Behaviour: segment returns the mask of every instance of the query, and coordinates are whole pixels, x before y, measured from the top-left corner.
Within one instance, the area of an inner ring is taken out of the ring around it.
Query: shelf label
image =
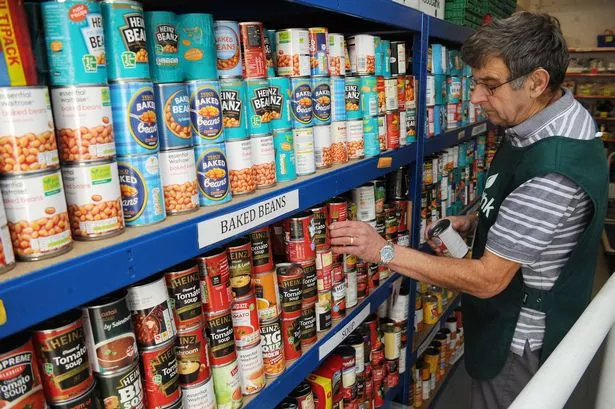
[[[377,163],[377,168],[381,169],[384,168],[390,168],[392,165],[392,157],[380,157]]]
[[[461,130],[461,132],[460,130],[457,136],[457,139],[460,140],[464,138],[465,134],[465,130]]]
[[[326,356],[332,351],[365,320],[370,313],[370,303],[367,304],[358,314],[339,331],[328,340],[319,347],[319,360],[321,360]]]
[[[479,134],[483,133],[487,131],[487,124],[486,122],[479,125],[473,127],[471,134],[471,136],[475,136]]]
[[[259,225],[266,223],[276,218],[297,210],[299,207],[299,192],[296,188],[295,190],[282,194],[246,207],[242,209],[213,218],[199,223],[197,227],[198,231],[198,241],[200,249],[254,228]]]

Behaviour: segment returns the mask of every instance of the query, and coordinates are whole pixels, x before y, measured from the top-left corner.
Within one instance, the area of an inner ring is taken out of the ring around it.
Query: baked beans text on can
[[[291,110],[294,128],[308,127],[312,125],[313,115],[313,107],[311,81],[306,78],[291,78]],[[329,92],[329,104],[330,102],[330,90]]]
[[[263,353],[265,372],[266,377],[273,378],[278,376],[283,373],[286,367],[280,322],[278,318],[273,318],[275,319],[261,323],[261,344]]]
[[[144,12],[146,30],[149,65],[152,80],[156,83],[160,83],[179,82],[183,80],[183,73],[180,66],[179,49],[179,33],[177,27],[177,18],[175,13],[164,11]]]
[[[190,97],[190,113],[193,135],[193,141],[194,145],[224,142],[224,133],[223,129],[219,82],[216,80],[195,80],[188,82],[188,89]]]
[[[241,78],[242,74],[242,65],[239,24],[234,21],[220,20],[214,21],[214,28],[216,41],[217,61],[217,68],[219,77],[224,78]]]
[[[304,76],[309,76],[311,71],[310,66],[309,43],[309,35],[308,30],[302,29],[287,29],[277,31],[276,36],[277,61],[278,75],[283,76],[297,77]]]
[[[224,144],[228,155],[228,167],[231,191],[233,195],[237,195],[250,193],[254,191],[256,187],[256,179],[255,170],[253,166],[252,153],[252,144],[250,139],[243,139],[245,140],[228,141]]]
[[[214,144],[210,145],[199,145],[195,146],[196,168],[199,193],[199,203],[203,206],[209,206],[224,203],[230,201],[232,196],[230,191],[229,178],[226,156],[226,150],[224,144]]]
[[[212,314],[208,314],[206,330],[209,346],[209,361],[212,366],[221,365],[225,365],[236,359],[234,336],[231,311],[227,310],[220,313]]]
[[[262,350],[260,343],[260,333],[258,344],[244,348],[240,348],[237,353],[238,357],[237,360],[240,368],[241,390],[243,395],[251,395],[257,393],[263,389],[265,385],[264,360]]]
[[[171,303],[175,325],[178,331],[184,331],[194,327],[202,323],[202,309],[201,290],[198,266],[194,262],[190,261],[171,268],[165,272],[165,277],[166,285]]]
[[[240,28],[243,65],[243,74],[244,78],[267,78],[267,71],[264,41],[264,31],[262,23],[258,22],[243,22],[239,24]]]
[[[276,184],[275,153],[273,139],[273,135],[263,135],[261,136],[254,136],[251,138],[253,165],[253,170],[256,179],[255,182],[257,188],[267,188]]]
[[[311,94],[313,109],[313,125],[327,125],[331,123],[331,98],[330,77],[313,77],[311,85],[312,95]]]
[[[349,159],[362,159],[364,156],[363,124],[362,118],[357,120],[351,120],[347,121],[347,139],[348,153]]]
[[[185,84],[181,83],[168,83],[164,84],[156,83],[154,87],[155,102],[157,117],[160,122],[158,129],[160,148],[161,150],[180,149],[192,146],[192,132],[190,119],[189,98]]]
[[[128,367],[123,370],[106,375],[100,375],[96,377],[98,381],[97,385],[100,391],[101,398],[106,408],[139,409],[143,409],[145,406],[143,386],[139,365],[136,361],[134,364]]]
[[[183,387],[189,387],[197,385],[207,380],[210,376],[210,372],[209,363],[207,355],[207,343],[203,326],[199,324],[191,329],[183,332],[179,332],[175,341],[175,347],[178,364],[179,384]]]
[[[360,91],[360,77],[345,77],[345,100],[346,120],[353,120],[362,118]]]
[[[247,118],[249,134],[254,135],[270,134],[272,130],[271,125],[271,99],[269,83],[266,79],[246,79],[247,95]]]
[[[159,222],[166,218],[166,214],[159,169],[158,153],[149,155],[131,156],[120,158],[118,166],[120,185],[120,191],[122,195],[122,205],[126,226],[135,226],[151,224]]]
[[[180,64],[186,81],[197,80],[213,80],[217,78],[217,66],[212,62],[216,61],[216,42],[214,32],[214,23],[212,14],[200,13],[179,14],[177,17],[178,31],[180,36],[179,48]]]
[[[243,139],[249,137],[247,119],[247,108],[246,103],[247,99],[247,91],[245,82],[240,79],[222,79],[220,82],[221,89],[220,94],[222,109],[222,118],[226,140]]]
[[[289,78],[283,77],[274,77],[269,78],[270,90],[270,95],[271,125],[273,130],[290,129],[292,126],[291,118],[290,101],[291,87]]]
[[[143,386],[146,404],[146,407],[150,409],[161,409],[173,404],[179,400],[181,396],[181,390],[179,385],[178,364],[176,355],[174,342],[172,340],[156,349],[140,352],[141,361],[140,361],[143,379]]]
[[[202,299],[204,306],[204,311],[209,314],[222,312],[231,308],[232,298],[229,276],[229,267],[226,249],[220,248],[211,251],[197,258],[200,274]]]
[[[160,165],[160,173],[163,189],[165,207],[167,214],[179,214],[194,211],[199,208],[199,198],[197,188],[197,181],[194,150],[190,148],[180,150],[162,151],[159,153]]]

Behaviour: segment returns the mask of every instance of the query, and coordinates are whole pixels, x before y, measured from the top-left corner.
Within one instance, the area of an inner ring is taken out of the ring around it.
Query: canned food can
[[[378,113],[378,99],[377,80],[375,76],[372,75],[360,76],[360,102],[362,115],[365,119],[365,117],[376,116]]]
[[[335,122],[340,121],[344,121],[347,119],[346,108],[346,82],[344,77],[331,77],[330,80],[331,108],[331,121]]]
[[[265,273],[270,271],[274,268],[274,264],[271,243],[268,226],[265,226],[250,233],[249,235],[251,243],[253,269],[254,273]]]
[[[384,352],[386,360],[394,360],[399,359],[400,350],[401,344],[401,327],[392,322],[388,322],[383,325]]]
[[[83,409],[100,409],[100,395],[97,386],[96,381],[85,393],[81,395],[66,401],[58,402],[49,402],[49,409],[74,409],[78,408]]]
[[[318,299],[316,303],[315,309],[316,317],[316,328],[317,332],[322,332],[326,331],[331,328],[332,324],[332,319],[334,315],[334,309],[335,305],[332,296],[332,291],[323,291],[318,291]]]
[[[134,362],[133,364],[118,371],[107,374],[97,374],[97,385],[101,395],[101,399],[106,406],[111,406],[130,409],[141,409],[145,408],[144,394],[142,384],[142,380],[138,362]]]
[[[331,311],[332,319],[336,321],[345,317],[346,313],[346,287],[345,278],[337,282],[333,282],[331,293],[332,293],[332,304]]]
[[[405,42],[401,41],[392,41],[390,44],[391,53],[390,62],[390,69],[391,75],[402,75],[406,73],[406,46]]]
[[[331,99],[332,97],[330,83],[331,81],[329,77],[312,77],[311,84],[312,94],[311,94],[313,109],[313,125],[327,125],[331,123],[331,116],[332,106]]]
[[[401,112],[406,110],[406,93],[405,89],[406,83],[405,75],[397,75],[399,76],[395,77],[397,82],[398,102],[398,108]]]
[[[235,21],[221,20],[214,21],[214,28],[216,44],[218,77],[223,78],[242,78],[242,67],[241,48],[239,24]]]
[[[284,225],[285,239],[287,247],[287,257],[292,262],[296,262],[309,261],[314,259],[316,246],[315,241],[315,229],[312,211],[308,210],[294,215],[283,222]]]
[[[376,77],[377,84],[376,87],[378,98],[378,115],[384,115],[386,112],[386,106],[385,83],[385,78],[381,75]]]
[[[213,378],[211,376],[201,384],[190,387],[182,387],[182,399],[183,409],[217,409]]]
[[[230,243],[227,247],[227,251],[229,262],[229,267],[231,286],[234,297],[241,297],[251,293],[252,285],[251,279],[252,275],[252,264],[251,243],[249,239],[245,237],[242,237]]]
[[[301,343],[302,347],[306,347],[315,343],[317,339],[316,322],[315,304],[311,304],[307,305],[303,305],[301,315],[300,321],[301,333]]]
[[[399,131],[400,135],[399,140],[399,144],[400,146],[404,146],[408,144],[407,139],[407,126],[406,111],[400,109],[399,114],[399,126],[400,130]]]
[[[179,383],[182,388],[187,387],[195,386],[209,379],[210,375],[209,361],[207,355],[207,342],[205,338],[205,331],[203,325],[200,323],[193,328],[179,332],[175,341],[175,350],[178,363]]]
[[[243,395],[252,395],[264,389],[265,383],[264,362],[260,338],[260,333],[257,344],[243,348],[239,348],[237,352],[238,358],[240,378],[241,380],[241,391]]]
[[[275,270],[256,274],[254,279],[255,285],[255,291],[258,315],[260,321],[264,322],[278,317],[281,311],[280,297],[276,272]]]
[[[235,344],[237,348],[248,348],[260,342],[260,329],[255,292],[251,291],[248,295],[241,297],[236,297],[233,302],[231,311],[234,333]]]
[[[457,103],[461,102],[462,98],[462,89],[461,78],[456,76],[448,76],[447,79],[447,101],[449,104],[453,103]]]
[[[271,97],[269,83],[266,79],[246,79],[247,95],[247,119],[249,134],[253,136],[258,135],[270,134],[272,132],[271,121]]]
[[[311,81],[309,78],[291,78],[291,90],[290,105],[292,117],[292,124],[294,128],[303,128],[312,126],[313,118],[313,107]]]
[[[241,377],[239,364],[236,358],[231,362],[224,365],[216,365],[212,366],[212,374],[214,391],[218,409],[239,409],[243,404],[243,400],[241,390]]]
[[[291,90],[291,86],[289,78],[283,77],[269,77],[270,91],[270,95],[271,125],[273,130],[289,129],[292,127],[290,102]]]
[[[378,264],[370,263],[368,266],[368,274],[369,278],[368,285],[370,290],[378,288],[378,287],[380,283],[380,276],[378,268]]]
[[[388,40],[382,40],[383,60],[383,71],[382,75],[386,78],[390,78],[391,76],[391,68],[390,64],[391,56],[391,42]]]
[[[145,22],[142,5],[135,1],[129,0],[111,1],[101,3],[102,13],[102,20],[104,31],[104,44],[108,58],[108,77],[110,81],[144,79],[150,79],[148,60],[147,42],[145,28]]]
[[[286,365],[284,354],[284,347],[282,338],[281,327],[279,318],[277,317],[267,321],[261,322],[261,345],[263,354],[265,374],[267,378],[275,378],[284,372]]]
[[[316,250],[324,249],[328,249],[330,246],[330,242],[329,233],[327,225],[328,215],[328,209],[326,204],[322,204],[312,208],[311,210],[313,214],[314,238],[314,242]]]
[[[305,305],[312,304],[316,301],[317,297],[317,276],[316,269],[315,260],[310,260],[297,263],[302,267],[303,273],[302,296],[302,304]]]
[[[281,329],[283,337],[285,359],[287,363],[292,363],[302,355],[301,338],[301,319],[281,317]]]
[[[309,34],[308,30],[302,29],[284,29],[276,32],[276,41],[278,76],[294,77],[309,76],[311,72],[310,66],[309,41]]]
[[[154,83],[168,83],[181,82],[183,79],[183,73],[180,65],[179,44],[179,33],[177,27],[177,17],[175,13],[164,11],[144,12],[146,30],[147,48],[151,78]]]
[[[264,135],[260,136],[253,136],[251,139],[253,166],[253,170],[256,180],[256,188],[260,189],[270,187],[276,185],[276,177],[275,154],[274,144],[272,135]]]
[[[293,145],[295,153],[296,175],[301,176],[311,174],[316,171],[313,127],[307,128],[297,128],[293,130]]]
[[[209,362],[213,368],[219,365],[226,365],[236,360],[236,354],[231,309],[217,313],[210,313],[206,314],[206,324],[205,329],[208,341]]]
[[[146,405],[147,408],[161,409],[169,406],[177,402],[181,397],[181,391],[178,380],[178,364],[173,340],[169,340],[167,343],[163,344],[157,348],[145,351],[140,351],[140,363],[143,380],[143,387]]]
[[[247,91],[245,82],[240,79],[222,79],[220,82],[220,94],[222,113],[222,118],[225,136],[226,140],[244,139],[249,137],[248,129],[246,100]]]
[[[0,179],[0,188],[4,202],[7,220],[14,251],[19,260],[39,260],[64,253],[72,248],[72,240],[69,220],[61,173],[57,170],[32,175],[16,176],[8,178]],[[39,237],[35,238],[25,232],[30,230],[38,232]]]
[[[193,261],[189,261],[170,268],[170,269],[164,272],[167,289],[171,303],[175,325],[178,331],[185,331],[202,324],[202,305],[200,279],[198,267]]]
[[[317,288],[318,291],[330,291],[332,287],[333,277],[333,252],[329,249],[323,249],[321,250],[317,250],[316,255],[316,260]]]
[[[380,36],[373,36],[374,40],[375,62],[375,75],[384,75],[385,56],[383,48],[383,42]]]
[[[156,108],[152,82],[123,82],[121,83],[111,83],[110,89],[111,102],[117,154],[121,156],[157,152],[159,148]]]
[[[54,131],[54,126],[49,99],[49,93],[47,87],[0,87],[0,105],[3,109],[0,119],[0,128],[5,136],[0,136],[0,170],[4,174],[15,174],[37,172],[47,169],[54,169],[59,167],[58,153]],[[29,153],[26,156],[26,148]]]
[[[328,225],[334,222],[339,221],[343,221],[347,220],[347,202],[345,198],[341,197],[335,197],[330,199],[328,203],[328,217],[329,215]]]
[[[282,318],[292,318],[297,319],[300,315],[302,300],[303,276],[303,271],[300,265],[289,263],[279,263],[275,265],[278,284],[280,302]]]
[[[253,166],[252,149],[252,143],[250,139],[229,141],[224,144],[227,152],[228,163],[228,170],[232,195],[240,195],[254,192],[256,188],[256,179],[255,170]]]
[[[406,109],[416,108],[415,84],[415,79],[413,75],[405,75],[405,87],[404,85],[405,92],[405,100],[406,106],[405,104]]]
[[[364,152],[363,129],[363,122],[362,118],[357,120],[349,120],[346,122],[347,126],[347,143],[348,149],[349,159],[360,159],[364,158]]]
[[[385,102],[385,107],[386,111],[391,111],[399,109],[399,104],[397,84],[397,78],[384,78]]]
[[[170,215],[187,213],[199,209],[199,198],[197,190],[197,181],[194,150],[190,148],[180,150],[162,151],[159,154],[160,166],[160,173],[163,189],[166,213]]]
[[[179,51],[180,63],[184,76],[184,81],[201,80],[216,80],[218,76],[217,66],[212,63],[217,60],[216,55],[216,38],[214,32],[214,23],[212,14],[198,13],[178,14],[177,19],[178,32],[181,39],[179,46]]]
[[[387,130],[387,149],[395,149],[399,148],[400,134],[400,116],[399,111],[394,111],[390,112],[387,112],[386,116]]]
[[[345,92],[345,105],[346,117],[347,121],[355,120],[362,118],[361,101],[361,92],[360,77],[354,76],[350,76],[345,78],[345,84],[344,88]]]
[[[270,225],[271,237],[272,237],[273,253],[275,258],[281,258],[285,257],[286,253],[285,233],[284,232],[283,222],[280,221]]]
[[[204,312],[210,314],[223,312],[230,309],[232,305],[232,295],[230,283],[230,277],[229,266],[226,249],[222,248],[218,248],[210,251],[196,258],[200,273],[201,293]]]
[[[196,172],[198,184],[199,196],[199,204],[203,206],[208,206],[225,203],[231,200],[232,196],[229,183],[229,175],[226,156],[225,144],[213,144],[211,145],[198,145],[194,147],[196,162]]]
[[[331,152],[331,144],[330,125],[313,126],[314,141],[314,145],[315,167],[319,169],[329,167],[333,164],[333,160]]]
[[[310,62],[311,76],[325,76],[329,75],[328,56],[329,55],[328,48],[328,29],[324,27],[311,27],[308,29],[309,33],[309,46]]]
[[[433,225],[428,232],[430,239],[434,240],[438,248],[445,254],[451,257],[458,258],[462,258],[468,253],[468,247],[463,239],[453,228],[449,219],[442,219]]]
[[[220,98],[220,88],[218,80],[194,80],[187,82],[188,91],[190,96],[190,115],[192,128],[193,140],[194,145],[217,143],[225,141],[222,119],[222,108]]]
[[[375,74],[375,47],[374,36],[370,35],[360,34],[348,38],[348,47],[350,62],[350,69],[352,73],[366,75]]]
[[[334,75],[343,76],[346,74],[346,69],[345,44],[344,37],[342,34],[334,33],[329,33],[328,36],[329,67],[329,75],[334,76]]]
[[[379,132],[378,121],[378,117],[373,116],[371,117],[363,117],[363,133],[364,155],[366,157],[371,157],[376,156],[380,154]]]
[[[345,284],[346,282],[346,292],[345,296],[346,300],[346,307],[349,308],[356,306],[358,301],[357,290],[357,273],[356,269],[352,271],[348,271],[345,273],[346,277]]]
[[[6,223],[0,229],[0,274],[9,271],[15,267],[15,257],[11,241],[11,237],[8,226],[7,227]]]
[[[416,108],[411,108],[406,111],[406,144],[410,144],[416,142]]]
[[[264,44],[266,61],[267,71],[267,76],[270,78],[276,76],[277,60],[277,53],[275,39],[276,31],[268,29],[264,33]]]
[[[369,288],[368,279],[369,281],[367,263],[362,262],[357,264],[356,281],[357,279],[357,296],[358,300],[362,300],[369,295]]]
[[[243,63],[243,78],[267,78],[267,64],[265,52],[264,30],[262,22],[243,22],[239,23],[241,36],[241,47]]]
[[[5,27],[4,42],[11,44],[11,55],[6,51],[0,51],[0,59],[3,63],[0,69],[0,85],[5,86],[22,86],[36,84],[39,79],[45,82],[48,71],[46,64],[45,45],[43,31],[43,23],[41,18],[40,5],[30,3],[25,5],[21,2],[4,2],[3,11],[6,22]],[[13,62],[10,71],[7,62]],[[42,77],[37,79],[37,73]],[[36,58],[37,66],[35,62],[35,54]]]
[[[347,130],[347,123],[344,121],[340,122],[334,122],[330,125],[331,143],[331,152],[333,163],[338,164],[343,164],[348,162]]]
[[[50,83],[55,86],[86,84],[107,84],[107,57],[105,53],[105,38],[100,4],[89,1],[51,2],[41,4],[42,17],[44,23],[47,55]]]
[[[428,107],[433,107],[436,103],[435,75],[427,75],[426,86],[426,103]],[[438,93],[441,90],[437,90]]]
[[[154,88],[156,115],[161,124],[158,128],[160,150],[167,150],[180,149],[192,147],[192,131],[190,119],[189,97],[185,83],[164,83],[166,84],[155,83]]]
[[[383,152],[387,150],[386,141],[387,133],[386,120],[386,116],[384,115],[380,115],[377,117],[378,125],[378,139],[380,151]]]
[[[294,144],[293,131],[289,129],[290,130],[274,130],[274,143],[276,172],[276,178],[278,182],[284,182],[294,180],[297,176],[295,158]]]

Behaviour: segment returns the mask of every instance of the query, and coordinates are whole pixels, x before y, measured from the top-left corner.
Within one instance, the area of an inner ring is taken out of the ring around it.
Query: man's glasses
[[[525,74],[518,76],[498,85],[494,86],[490,86],[484,83],[477,80],[473,77],[469,77],[470,85],[470,89],[472,92],[478,89],[482,90],[484,92],[489,96],[493,96],[496,90],[504,85],[508,84],[514,81],[529,75],[535,70],[533,70]]]

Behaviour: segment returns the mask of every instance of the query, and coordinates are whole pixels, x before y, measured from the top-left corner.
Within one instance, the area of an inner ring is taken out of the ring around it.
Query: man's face
[[[513,89],[509,84],[505,84],[491,91],[487,87],[493,88],[510,80],[510,72],[502,59],[498,57],[494,57],[489,59],[485,65],[480,68],[472,68],[472,73],[475,80],[488,87],[479,85],[471,92],[471,102],[476,105],[480,105],[487,116],[489,121],[496,125],[505,126],[514,126],[524,121],[533,102],[527,90],[527,82],[518,90]]]

